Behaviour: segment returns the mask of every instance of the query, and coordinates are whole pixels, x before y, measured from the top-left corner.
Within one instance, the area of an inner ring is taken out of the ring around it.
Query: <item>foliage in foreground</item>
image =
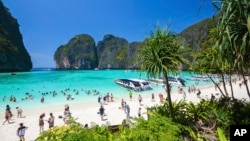
[[[121,126],[119,131],[114,133],[105,126],[92,125],[92,127],[86,130],[81,124],[76,122],[72,120],[70,125],[66,126],[58,126],[54,127],[47,131],[43,132],[41,136],[36,139],[36,141],[77,141],[81,140],[92,141],[143,141],[147,140],[148,141],[177,140],[184,140],[180,138],[182,131],[184,128],[179,124],[172,122],[171,119],[157,114],[153,114],[149,120],[139,119],[135,119],[135,122],[130,122],[130,128]]]
[[[229,126],[235,124],[250,124],[250,103],[242,100],[231,99],[227,97],[223,97],[215,101],[211,100],[212,101],[201,100],[201,102],[197,104],[181,101],[177,103],[173,103],[173,106],[176,117],[173,121],[170,117],[169,107],[167,102],[162,106],[149,108],[147,113],[150,119],[146,120],[139,118],[129,122],[129,128],[121,125],[118,132],[112,132],[108,126],[91,125],[91,128],[87,129],[73,119],[68,126],[55,127],[41,134],[42,135],[35,140],[38,141],[77,141],[81,140],[92,141],[159,141],[174,141],[189,140],[193,141],[214,140],[228,140],[229,136]]]

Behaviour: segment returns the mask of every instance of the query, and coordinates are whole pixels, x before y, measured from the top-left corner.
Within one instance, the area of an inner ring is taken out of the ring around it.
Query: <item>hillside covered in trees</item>
[[[54,59],[56,64],[56,68],[61,69],[92,69],[96,68],[103,69],[137,69],[139,64],[135,57],[139,49],[143,42],[138,41],[129,43],[125,38],[115,36],[110,34],[104,35],[103,40],[97,42],[97,45],[95,45],[95,41],[91,35],[85,34],[80,34],[82,35],[77,35],[71,39],[67,44],[59,46],[54,55]],[[179,39],[190,51],[186,56],[191,65],[195,60],[195,55],[203,48],[210,47],[209,44],[204,43],[211,37],[208,36],[211,29],[215,27],[215,21],[212,17],[208,19],[206,19],[187,28],[177,35]],[[189,69],[185,65],[183,69]]]
[[[8,9],[3,4],[1,0],[0,1],[0,65],[0,72],[4,72],[23,71],[29,71],[32,67],[31,57],[30,56],[25,47],[23,43],[22,36],[19,30],[19,25],[17,21],[11,14]]]

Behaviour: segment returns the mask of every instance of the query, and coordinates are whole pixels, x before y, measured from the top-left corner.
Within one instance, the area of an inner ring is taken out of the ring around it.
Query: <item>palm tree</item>
[[[166,87],[167,97],[169,104],[170,115],[173,119],[174,117],[173,107],[172,104],[170,90],[170,84],[168,80],[168,77],[170,74],[177,75],[182,64],[186,63],[186,61],[183,57],[183,56],[185,52],[183,47],[182,47],[177,39],[175,34],[171,32],[169,32],[168,27],[166,29],[162,29],[158,26],[156,26],[156,30],[150,32],[150,37],[146,39],[145,40],[142,46],[139,51],[138,56],[140,60],[141,64],[141,70],[142,70],[147,72],[147,76],[150,77],[156,78],[161,75],[166,79],[165,83]]]

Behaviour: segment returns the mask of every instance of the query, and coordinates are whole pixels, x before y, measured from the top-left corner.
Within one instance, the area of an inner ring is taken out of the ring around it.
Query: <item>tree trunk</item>
[[[232,77],[231,79],[232,74],[230,74],[229,79],[229,80],[231,91],[232,98],[234,99],[234,94],[233,90]]]
[[[225,80],[223,72],[221,75],[222,76],[222,80],[225,93],[227,97],[229,96],[227,90]]]
[[[245,75],[242,73],[244,83],[246,87],[247,93],[250,99],[250,94],[247,82]]]
[[[175,114],[174,116],[173,108],[172,104],[171,97],[170,85],[168,79],[168,75],[165,71],[164,74],[164,75],[166,82],[165,80],[166,84],[165,83],[166,87],[166,90],[168,98],[167,97],[169,105],[170,115],[172,118],[173,119],[175,119]]]
[[[207,75],[209,78],[213,83],[213,84],[217,85],[216,86],[224,97],[225,95],[219,86],[212,78],[208,73]]]

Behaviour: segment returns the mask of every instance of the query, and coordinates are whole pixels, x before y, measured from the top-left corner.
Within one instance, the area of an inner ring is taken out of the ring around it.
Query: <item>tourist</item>
[[[42,113],[39,118],[39,127],[40,135],[44,130],[44,119],[43,118],[45,117],[45,113]]]
[[[104,110],[105,110],[103,106],[101,104],[100,110],[99,108],[99,113],[101,117],[102,122],[104,119],[103,120],[104,114]]]
[[[128,121],[130,118],[130,107],[127,103],[126,106],[126,115]]]
[[[124,113],[126,114],[127,118],[128,119],[129,119],[130,113],[130,109],[129,105],[125,102],[124,103]]]
[[[183,95],[183,99],[185,102],[186,98],[186,92],[184,90]]]
[[[89,129],[89,128],[88,124],[85,124],[84,127],[85,129]]]
[[[155,98],[154,93],[152,93],[151,100],[152,102],[156,101],[154,99],[154,96]]]
[[[141,115],[141,108],[139,108],[138,112],[138,116],[140,119]]]
[[[160,93],[159,95],[160,103],[163,103],[163,94]]]
[[[110,97],[109,93],[108,92],[106,96],[106,101],[109,102],[111,101],[109,101]]]
[[[113,102],[113,94],[111,93],[110,97],[110,101]]]
[[[21,141],[25,141],[25,137],[24,137],[26,129],[28,129],[28,127],[24,126],[23,127],[23,123],[20,123],[20,126],[17,130],[17,136],[19,136],[20,140]]]
[[[215,98],[215,97],[212,92],[211,96],[211,100],[209,101],[214,102]]]
[[[107,101],[106,97],[107,99],[106,94],[103,98],[103,103],[105,106],[106,103],[106,99]]]
[[[6,122],[11,123],[9,121],[11,116],[9,111],[6,107],[5,116],[5,120],[2,125],[4,125]]]
[[[128,106],[126,102],[124,102],[123,109],[124,109],[124,113],[127,113],[127,106]]]
[[[65,124],[69,124],[70,119],[71,115],[69,107],[68,103],[67,105],[66,103],[64,112],[64,116],[63,120]]]
[[[123,98],[122,100],[121,98],[121,108],[123,111],[124,107],[124,103],[125,103]]]
[[[132,100],[132,91],[130,89],[129,94],[130,100]]]
[[[138,98],[138,99],[140,106],[142,106],[141,101],[142,103],[142,98],[140,94]]]
[[[197,97],[200,98],[201,98],[200,95],[201,95],[201,91],[198,89],[197,88],[198,93],[197,91]]]
[[[45,100],[43,96],[42,96],[40,101],[42,102],[40,103],[44,103],[44,99]]]
[[[6,109],[8,110],[9,114],[9,119],[10,121],[13,115],[11,111],[11,109],[9,105],[6,105]]]
[[[102,104],[101,100],[102,98],[101,94],[98,98],[98,104],[99,102],[101,106]]]
[[[17,116],[18,118],[22,118],[22,112],[23,112],[21,108],[20,107],[16,107],[17,111]]]
[[[52,113],[50,113],[50,116],[48,120],[49,128],[55,127],[54,126],[54,119],[55,119]]]

